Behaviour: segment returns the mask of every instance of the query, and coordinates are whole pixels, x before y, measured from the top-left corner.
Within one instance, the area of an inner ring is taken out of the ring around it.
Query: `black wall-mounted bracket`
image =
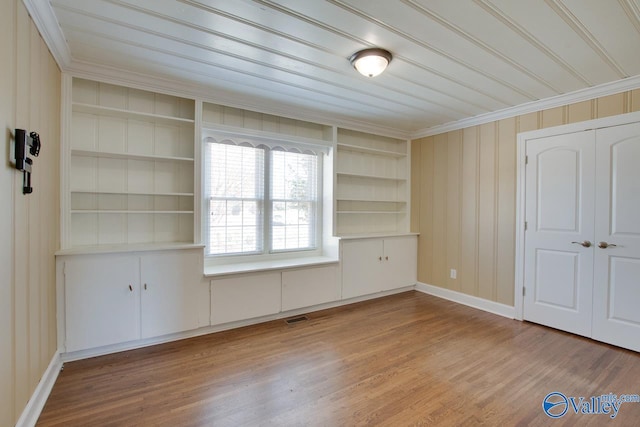
[[[35,132],[31,132],[28,136],[26,131],[22,129],[15,129],[15,168],[23,172],[23,194],[28,194],[32,193],[33,189],[31,186],[31,177],[33,161],[28,156],[29,153],[35,157],[39,156],[40,147],[41,145],[39,135]]]

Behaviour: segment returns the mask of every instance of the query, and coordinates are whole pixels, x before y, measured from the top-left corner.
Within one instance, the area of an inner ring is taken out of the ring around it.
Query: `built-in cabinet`
[[[265,272],[245,275],[234,275],[217,279],[211,280],[211,321],[213,325],[248,319],[277,313],[281,311],[281,272]]]
[[[64,279],[65,335],[65,350],[69,352],[130,341],[140,338],[140,312],[139,259],[124,255],[111,257],[75,257],[63,262]]]
[[[338,265],[334,266],[287,270],[282,272],[282,310],[285,311],[317,305],[339,300],[341,295]]]
[[[63,225],[62,249],[111,245],[186,243],[194,243],[194,127],[195,101],[188,99],[81,79],[72,78],[71,95],[70,116],[63,160]]]
[[[409,234],[409,146],[406,140],[228,107],[192,99],[64,75],[63,82],[61,177],[61,249],[56,255],[60,350],[72,357],[106,353],[182,336],[227,328],[239,322],[249,323],[339,304],[354,298],[363,299],[416,284],[417,237]],[[323,152],[322,248],[304,260],[279,260],[253,269],[231,264],[215,265],[216,273],[205,272],[201,231],[202,144],[210,138],[238,138],[279,146],[293,143]]]
[[[211,282],[211,323],[214,325],[260,317],[305,307],[309,307],[340,300],[340,288],[338,262],[328,265],[260,272],[215,278]]]
[[[342,240],[341,244],[342,276],[342,298],[346,299],[414,285],[417,281],[417,236],[411,236],[379,238],[367,238]]]
[[[128,253],[65,256],[58,259],[59,267],[63,273],[65,338],[64,345],[66,352],[71,352],[155,337],[198,328],[209,324],[208,288],[202,279],[201,250],[183,250],[142,254]]]
[[[408,230],[409,206],[409,172],[408,141],[339,128],[337,128],[336,185],[335,210],[336,214],[335,233],[339,236],[346,236],[391,233],[404,233]]]

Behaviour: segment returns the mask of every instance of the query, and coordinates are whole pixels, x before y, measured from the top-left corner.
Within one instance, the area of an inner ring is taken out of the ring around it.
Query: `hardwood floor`
[[[559,391],[570,397],[586,397],[608,394],[640,394],[640,354],[607,345],[537,325],[514,321],[416,292],[407,293],[309,314],[309,320],[287,326],[282,320],[146,348],[65,364],[40,418],[37,426],[240,426],[265,425],[288,426],[420,425],[457,426],[563,425],[640,426],[640,403],[623,403],[614,421],[607,415],[575,414],[571,408],[564,416],[554,421],[543,412],[542,401],[549,392]]]

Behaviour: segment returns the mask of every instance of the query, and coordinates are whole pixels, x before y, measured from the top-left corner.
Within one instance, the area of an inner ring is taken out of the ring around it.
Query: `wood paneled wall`
[[[412,141],[411,230],[419,233],[418,281],[509,305],[514,305],[516,174],[516,155],[517,133],[527,131],[621,114],[640,110],[640,89],[524,115],[428,137]],[[450,269],[457,269],[457,279],[450,278]]]
[[[0,27],[4,33],[0,40],[0,49],[3,65],[0,69],[0,119],[3,123],[2,144],[2,164],[0,171],[0,426],[14,426],[56,351],[55,265],[54,252],[59,246],[59,199],[60,71],[20,0],[1,0]],[[34,159],[32,180],[34,191],[31,195],[22,195],[22,175],[8,162],[12,149],[14,127],[39,132],[42,142],[40,156]]]

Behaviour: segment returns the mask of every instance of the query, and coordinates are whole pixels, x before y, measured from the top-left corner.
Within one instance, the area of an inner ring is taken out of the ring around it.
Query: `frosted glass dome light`
[[[358,72],[367,77],[374,77],[382,73],[388,66],[392,58],[391,53],[386,50],[379,48],[372,48],[355,52],[349,59],[350,62]]]

